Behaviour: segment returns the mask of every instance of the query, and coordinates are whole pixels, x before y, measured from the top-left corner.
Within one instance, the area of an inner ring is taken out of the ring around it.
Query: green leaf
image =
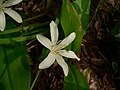
[[[48,22],[44,23],[38,24],[35,24],[31,25],[22,27],[17,27],[13,29],[8,29],[3,32],[0,32],[0,36],[3,35],[7,34],[6,36],[8,36],[8,34],[12,34],[20,33],[18,34],[20,35],[24,34],[23,35],[25,34],[26,35],[32,34],[30,33],[35,34],[41,32],[46,32],[47,30],[46,31],[46,26],[48,26]],[[10,36],[12,37],[14,35]]]
[[[114,61],[112,63],[112,67],[114,71],[117,71],[118,69],[118,63]]]
[[[114,35],[116,37],[120,37],[120,22],[116,23],[115,24],[112,31],[111,30],[112,35]]]
[[[81,13],[79,5],[77,3],[73,2],[72,4],[74,7],[78,15]]]
[[[80,43],[81,45],[83,34],[84,36],[84,31],[82,29],[82,24],[78,14],[77,13],[71,2],[68,0],[63,0],[63,2],[61,12],[60,21],[66,37],[67,36],[71,33],[74,32],[76,32],[76,38],[72,44],[69,48],[70,49],[71,49],[75,52],[79,52],[80,48]]]
[[[10,38],[6,38],[0,39],[0,44],[13,44],[15,42],[22,42],[28,40],[33,39],[37,36],[35,35],[31,35],[33,36],[26,36],[24,37],[20,36],[22,37]]]
[[[25,44],[23,43],[17,43],[13,45],[0,45],[0,90],[29,90],[30,88],[30,70],[29,66],[28,55]]]
[[[75,65],[69,65],[69,72],[68,76],[64,78],[64,90],[89,90],[89,85],[87,81],[84,76],[83,76]]]
[[[73,5],[75,8],[77,12],[78,12],[79,9],[79,12],[80,13],[78,13],[80,18],[80,19],[82,23],[82,28],[85,32],[87,29],[89,19],[89,15],[90,7],[91,0],[75,0],[73,3]],[[80,7],[79,8],[78,10],[78,7]],[[77,8],[76,8],[76,7],[77,7]]]
[[[42,62],[42,60],[46,59],[44,58],[48,56],[49,50],[44,47],[43,48],[42,52],[39,58],[39,62]]]

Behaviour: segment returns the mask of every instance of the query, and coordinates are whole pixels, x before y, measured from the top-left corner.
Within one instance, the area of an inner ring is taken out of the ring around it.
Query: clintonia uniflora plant
[[[4,31],[6,24],[6,20],[4,12],[5,13],[9,15],[9,16],[13,18],[13,19],[19,23],[22,23],[22,19],[20,15],[15,11],[10,8],[7,7],[9,7],[17,4],[21,2],[23,0],[0,0],[0,30],[3,31]]]
[[[76,36],[75,32],[72,33],[67,37],[60,42],[59,40],[58,42],[58,37],[59,35],[57,25],[53,22],[55,21],[51,21],[50,26],[51,41],[47,38],[40,34],[37,34],[36,36],[38,41],[43,45],[50,50],[50,52],[46,58],[39,64],[39,69],[45,69],[51,66],[55,61],[56,60],[58,64],[62,67],[65,75],[66,77],[68,74],[68,66],[66,62],[64,61],[63,56],[69,58],[73,58],[78,60],[78,61],[80,60],[73,51],[61,50],[70,44],[75,38]]]

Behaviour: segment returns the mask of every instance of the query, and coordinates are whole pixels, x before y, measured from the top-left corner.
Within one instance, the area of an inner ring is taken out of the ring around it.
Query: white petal
[[[47,48],[51,50],[52,42],[47,38],[40,34],[37,34],[36,37],[39,42]]]
[[[57,55],[55,55],[57,63],[62,67],[65,75],[66,77],[68,74],[68,65],[67,64],[61,56]]]
[[[56,23],[53,21],[51,21],[50,26],[51,39],[51,41],[57,43],[58,39],[58,29]]]
[[[60,50],[59,49],[58,53],[63,56],[69,58],[74,58],[78,60],[79,61],[80,60],[73,51]]]
[[[74,31],[73,33],[72,33],[62,41],[59,45],[61,45],[61,48],[60,49],[64,48],[70,44],[75,38],[76,35]]]
[[[50,53],[49,53],[47,57],[39,64],[39,69],[45,69],[49,67],[55,62],[55,58],[54,54]]]
[[[5,15],[3,11],[1,9],[0,14],[0,30],[3,31],[4,31],[6,22]]]
[[[8,0],[7,2],[6,0],[4,4],[3,2],[3,6],[6,7],[12,6],[17,4],[21,2],[23,0]]]
[[[16,11],[9,9],[11,8],[6,9],[8,8],[4,9],[5,14],[6,13],[16,21],[19,23],[22,23],[22,18],[21,17]]]

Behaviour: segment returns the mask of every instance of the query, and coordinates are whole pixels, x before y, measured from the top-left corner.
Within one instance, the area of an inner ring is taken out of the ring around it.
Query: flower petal
[[[15,11],[9,8],[7,9],[6,7],[4,10],[5,14],[6,13],[16,21],[19,23],[22,23],[22,19],[20,15]]]
[[[6,22],[5,15],[3,11],[1,9],[0,14],[0,30],[3,31],[4,31]]]
[[[68,65],[67,64],[61,56],[57,55],[55,55],[56,60],[58,64],[62,67],[65,75],[66,77],[68,74]]]
[[[7,2],[6,0],[4,4],[3,2],[3,6],[6,7],[12,6],[17,4],[21,2],[23,0],[7,0]]]
[[[62,56],[69,58],[74,58],[78,60],[79,61],[80,60],[73,51],[60,50],[57,52]]]
[[[47,57],[39,64],[39,69],[45,69],[49,67],[55,62],[55,58],[54,54],[50,53],[49,53]]]
[[[52,42],[47,38],[40,34],[37,34],[36,37],[39,42],[47,48],[51,50],[52,46],[51,48],[52,45]]]
[[[72,33],[62,41],[59,45],[61,45],[61,48],[59,49],[62,49],[69,45],[75,38],[76,36],[75,32]]]
[[[57,43],[58,39],[58,29],[56,23],[53,21],[51,21],[50,26],[51,39],[51,41]]]

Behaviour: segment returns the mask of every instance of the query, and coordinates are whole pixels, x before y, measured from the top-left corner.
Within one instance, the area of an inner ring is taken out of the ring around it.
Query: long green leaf
[[[72,3],[74,7],[78,7],[76,9],[78,13],[82,23],[82,28],[85,32],[87,29],[89,18],[89,14],[90,8],[91,0],[76,0]],[[78,10],[78,8],[79,8],[79,9]]]
[[[0,45],[0,90],[29,90],[30,88],[30,71],[28,57],[27,51],[25,47],[25,44],[23,43],[17,43],[13,45]]]
[[[35,33],[43,32],[43,29],[45,30],[46,28],[42,28],[48,26],[48,22],[45,23],[38,24],[34,24],[32,25],[21,27],[17,27],[13,29],[8,29],[3,32],[0,32],[0,35],[9,34],[16,33],[20,32],[22,34],[23,33],[24,35],[24,32],[28,34],[32,32],[37,32]]]
[[[64,90],[89,90],[89,86],[87,80],[85,78],[80,72],[77,67],[73,65],[69,65],[69,75],[68,76],[64,78]]]
[[[10,38],[6,38],[0,39],[0,44],[13,44],[15,42],[22,42],[28,40],[33,39],[37,36],[35,35],[31,35],[33,36],[26,36],[24,37],[20,36],[22,37]]]
[[[84,31],[82,29],[82,24],[78,14],[77,13],[75,9],[70,1],[71,0],[63,0],[63,2],[62,6],[60,19],[61,23],[62,26],[65,34],[65,36],[67,36],[72,32],[76,32],[76,38],[71,46],[72,47],[68,47],[71,49],[76,52],[79,52],[80,48],[80,43],[81,45],[83,34],[84,36]]]

